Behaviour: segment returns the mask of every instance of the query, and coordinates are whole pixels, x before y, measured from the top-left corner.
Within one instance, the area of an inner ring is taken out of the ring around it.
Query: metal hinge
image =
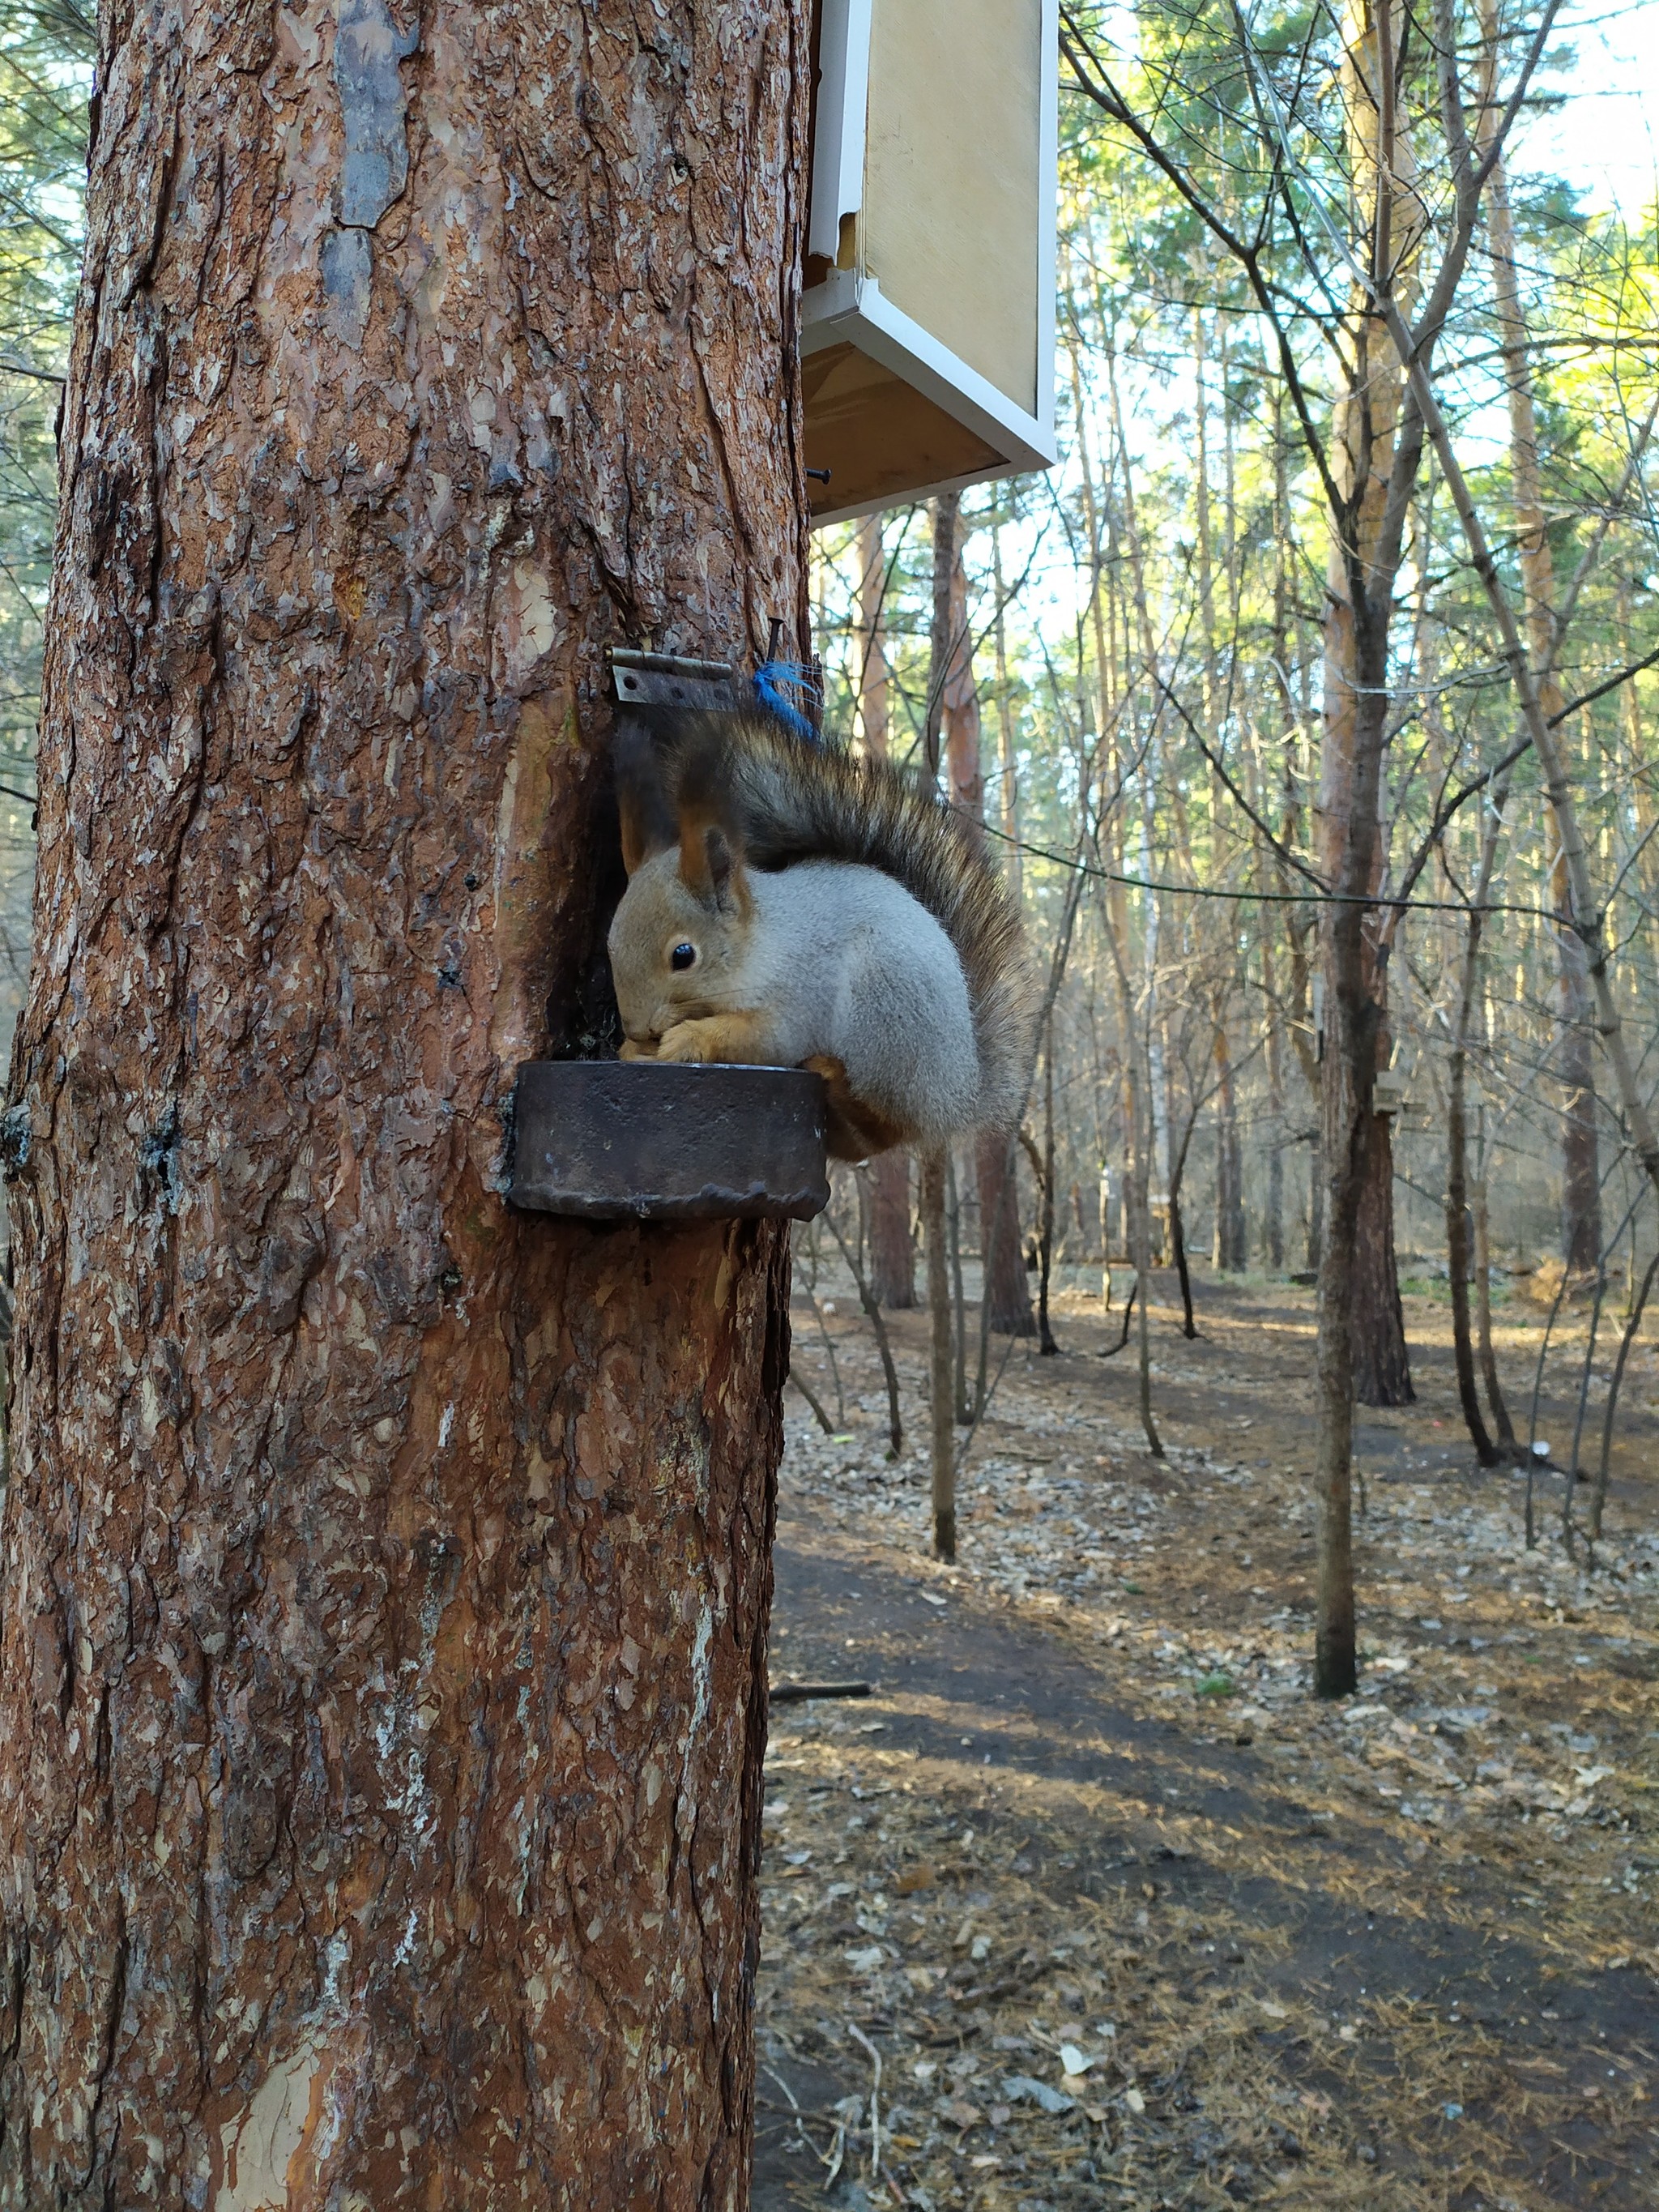
[[[614,695],[619,704],[643,708],[733,712],[738,708],[738,687],[732,663],[614,648],[610,653]]]

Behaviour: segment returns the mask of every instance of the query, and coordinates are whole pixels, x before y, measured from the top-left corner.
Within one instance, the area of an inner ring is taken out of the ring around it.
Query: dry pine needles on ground
[[[878,1686],[868,1703],[779,1708],[768,1760],[758,2207],[834,2203],[1060,2210],[1071,2206],[1626,2207],[1656,2201],[1655,1785],[1659,1778],[1659,1562],[1651,1487],[1626,1474],[1594,1577],[1547,1543],[1525,1550],[1514,1477],[1473,1475],[1433,1357],[1434,1309],[1413,1312],[1425,1398],[1376,1449],[1361,1538],[1366,1665],[1359,1698],[1323,1708],[1307,1697],[1310,1532],[1298,1365],[1308,1304],[1295,1291],[1212,1291],[1199,1349],[1159,1336],[1172,1452],[1155,1464],[1133,1433],[1131,1376],[1097,1358],[1104,1334],[1076,1299],[1062,1359],[1014,1358],[963,1482],[960,1566],[927,1559],[924,1466],[884,1460],[884,1405],[872,1349],[844,1310],[828,1314],[849,1425],[835,1437],[793,1420],[781,1486],[775,1679],[858,1671]],[[901,1316],[895,1334],[919,1438],[924,1316]]]

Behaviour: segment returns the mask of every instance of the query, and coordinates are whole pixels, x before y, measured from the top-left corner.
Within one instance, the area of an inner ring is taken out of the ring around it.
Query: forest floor
[[[1151,1459],[1138,1426],[1133,1347],[1110,1360],[1098,1300],[1074,1289],[1056,1302],[1057,1358],[1015,1349],[962,1477],[960,1559],[949,1568],[927,1555],[924,1313],[891,1317],[908,1429],[902,1462],[885,1457],[885,1400],[870,1332],[844,1279],[795,1297],[796,1365],[841,1425],[825,1437],[792,1391],[780,1500],[773,1681],[864,1678],[868,1700],[775,1705],[767,1770],[756,2212],[815,2205],[1006,2208],[1286,2206],[1410,2211],[1659,2205],[1659,1364],[1638,1353],[1595,1571],[1563,1549],[1561,1476],[1538,1480],[1539,1542],[1525,1547],[1522,1477],[1476,1469],[1456,1412],[1444,1293],[1406,1298],[1419,1403],[1359,1420],[1368,1510],[1357,1523],[1363,1669],[1358,1696],[1333,1705],[1310,1699],[1312,1292],[1200,1274],[1195,1343],[1166,1304],[1154,1308],[1154,1389],[1169,1457]],[[1500,1315],[1499,1356],[1524,1419],[1542,1316],[1515,1297]],[[1572,1407],[1546,1398],[1542,1434],[1570,1439]]]

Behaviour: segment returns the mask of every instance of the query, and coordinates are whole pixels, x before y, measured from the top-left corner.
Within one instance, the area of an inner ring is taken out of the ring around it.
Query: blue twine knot
[[[756,696],[763,708],[780,720],[799,740],[816,747],[819,742],[819,732],[814,723],[784,696],[786,691],[794,691],[808,707],[821,706],[821,690],[811,667],[804,663],[769,659],[757,668],[752,682]]]

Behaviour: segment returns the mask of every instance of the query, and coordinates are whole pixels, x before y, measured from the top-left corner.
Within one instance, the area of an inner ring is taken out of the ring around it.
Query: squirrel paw
[[[655,1057],[663,1061],[684,1063],[705,1063],[717,1057],[719,1041],[710,1023],[702,1020],[692,1020],[675,1024],[666,1030],[659,1042]]]

